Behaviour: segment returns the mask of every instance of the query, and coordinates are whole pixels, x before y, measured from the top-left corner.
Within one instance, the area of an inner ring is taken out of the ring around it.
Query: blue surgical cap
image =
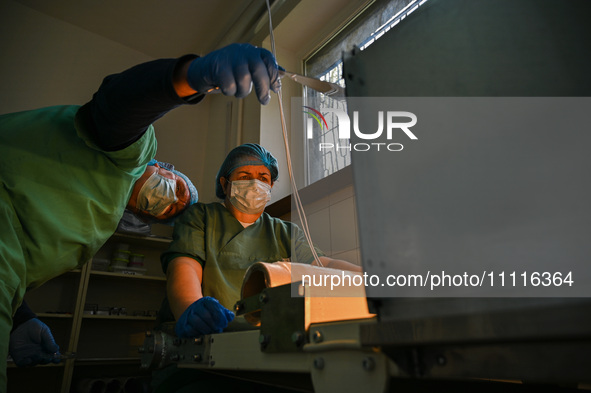
[[[271,174],[272,183],[276,181],[278,177],[278,166],[276,158],[267,150],[258,144],[248,143],[234,148],[227,156],[221,166],[216,177],[216,196],[221,199],[225,199],[226,195],[220,183],[220,178],[228,179],[233,171],[239,167],[247,165],[263,165],[268,168]]]
[[[160,162],[154,159],[147,163],[148,166],[153,166],[157,164],[161,167],[172,172],[176,175],[182,178],[186,183],[188,187],[190,194],[190,198],[189,205],[197,203],[198,199],[198,193],[196,188],[187,176],[175,169],[174,170],[174,165],[168,163]]]

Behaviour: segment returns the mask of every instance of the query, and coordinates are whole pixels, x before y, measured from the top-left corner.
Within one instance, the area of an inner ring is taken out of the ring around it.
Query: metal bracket
[[[315,392],[358,392],[362,391],[373,392],[383,392],[387,391],[389,381],[388,366],[388,360],[386,356],[380,353],[367,352],[361,351],[328,351],[330,352],[319,353],[312,361],[311,374]]]
[[[183,339],[172,336],[162,331],[147,331],[143,346],[138,349],[141,356],[141,368],[162,368],[170,364],[185,360],[189,360],[197,364],[208,364],[210,346],[208,341],[201,337],[189,339]]]
[[[261,327],[259,341],[261,350],[268,353],[283,352],[298,352],[308,342],[305,331],[305,300],[303,296],[292,295],[292,283],[280,286],[263,289],[260,294],[238,301],[235,306],[236,315],[244,315],[260,319]]]

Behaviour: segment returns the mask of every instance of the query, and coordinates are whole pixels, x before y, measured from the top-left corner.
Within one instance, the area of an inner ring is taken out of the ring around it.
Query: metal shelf
[[[79,358],[75,359],[76,366],[86,366],[103,365],[126,364],[131,364],[135,363],[140,364],[141,360],[139,357],[134,357],[118,358],[112,357],[114,358]]]
[[[155,321],[157,317],[135,316],[105,315],[85,314],[81,317],[84,319],[104,319],[123,320],[127,320],[148,321]]]
[[[57,313],[43,312],[40,312],[36,313],[38,317],[43,318],[60,318],[69,319],[73,318],[73,313]]]
[[[142,279],[147,280],[162,281],[166,281],[166,277],[162,276],[145,275],[131,274],[124,274],[104,271],[92,270],[91,269],[90,274],[94,276],[104,276],[121,278]]]
[[[152,326],[156,316],[112,315],[101,315],[83,314],[86,303],[111,304],[118,304],[116,300],[121,299],[128,310],[157,310],[161,301],[160,292],[164,295],[166,279],[165,275],[160,275],[159,253],[166,249],[172,239],[162,237],[115,233],[94,257],[104,259],[109,257],[112,248],[118,243],[129,243],[132,249],[146,255],[147,274],[126,274],[115,272],[92,270],[91,261],[81,267],[70,271],[51,289],[60,293],[59,301],[48,301],[59,298],[39,292],[37,310],[65,310],[69,312],[36,312],[40,319],[46,319],[55,330],[54,334],[61,333],[60,347],[65,352],[84,352],[87,357],[68,360],[56,365],[52,364],[40,367],[54,367],[50,370],[61,370],[62,375],[58,376],[61,393],[66,393],[70,391],[76,367],[99,366],[114,368],[137,364],[139,369],[140,358],[133,355],[138,334],[142,336],[147,326]],[[105,340],[112,340],[117,343],[116,351],[105,351]],[[102,334],[102,329],[113,324],[117,325],[117,329],[110,331],[108,337]],[[73,306],[65,303],[75,297],[76,302]],[[17,370],[15,363],[9,363],[8,367]]]

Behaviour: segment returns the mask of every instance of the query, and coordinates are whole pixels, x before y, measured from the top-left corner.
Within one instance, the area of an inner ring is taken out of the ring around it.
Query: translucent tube
[[[288,172],[292,189],[292,195],[305,238],[308,243],[317,265],[319,266],[323,266],[318,256],[310,235],[307,220],[294,177],[288,139],[287,129],[285,119],[283,106],[282,91],[280,87],[277,93],[279,103],[279,107],[282,131],[285,148]],[[271,49],[274,57],[277,58],[276,55],[275,43],[272,20],[271,9],[269,0],[266,0],[269,22]]]

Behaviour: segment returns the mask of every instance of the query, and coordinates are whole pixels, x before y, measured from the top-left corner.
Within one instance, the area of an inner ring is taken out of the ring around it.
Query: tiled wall
[[[326,255],[336,259],[341,259],[359,265],[361,264],[360,250],[355,203],[354,189],[352,185],[339,190],[311,203],[303,202],[312,240],[316,246],[322,250]],[[292,211],[291,217],[284,217],[300,225],[297,212]]]

